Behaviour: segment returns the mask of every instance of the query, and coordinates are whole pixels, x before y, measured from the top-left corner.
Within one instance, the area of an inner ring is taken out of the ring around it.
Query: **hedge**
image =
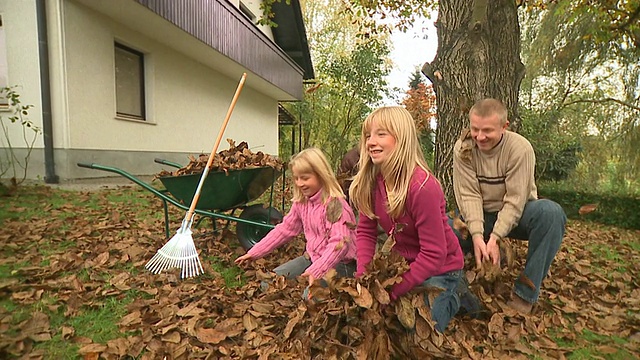
[[[560,204],[563,208],[568,218],[586,220],[628,229],[640,229],[640,197],[632,196],[601,194],[543,188],[538,189],[539,197],[552,200]],[[597,204],[596,210],[589,213],[581,215],[578,213],[581,206],[590,204]]]

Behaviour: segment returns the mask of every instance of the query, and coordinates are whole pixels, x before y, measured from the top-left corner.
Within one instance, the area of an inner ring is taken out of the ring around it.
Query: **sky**
[[[416,68],[420,69],[425,62],[430,62],[434,59],[437,48],[437,35],[432,20],[424,20],[420,23],[417,23],[405,33],[396,30],[391,36],[393,49],[390,55],[394,64],[391,72],[387,79],[390,89],[396,87],[401,89],[403,94],[408,89],[408,85],[412,74]],[[388,98],[383,100],[384,105],[393,105],[397,104],[397,100]],[[423,76],[423,82],[428,83],[430,82]]]

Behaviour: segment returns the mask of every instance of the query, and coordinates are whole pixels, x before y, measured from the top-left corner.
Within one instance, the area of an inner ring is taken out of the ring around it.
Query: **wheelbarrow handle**
[[[182,168],[182,165],[179,164],[171,161],[159,158],[156,158],[155,157],[154,162],[165,165],[171,166],[180,169],[178,168]]]
[[[93,169],[97,169],[96,168],[94,163],[83,163],[81,162],[76,164],[78,165],[76,166],[80,167]]]

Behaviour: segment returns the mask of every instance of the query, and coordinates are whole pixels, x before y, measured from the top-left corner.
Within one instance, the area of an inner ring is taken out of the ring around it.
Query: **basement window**
[[[133,49],[119,43],[115,43],[115,72],[116,94],[116,115],[120,117],[139,120],[145,120],[144,56],[142,52]]]

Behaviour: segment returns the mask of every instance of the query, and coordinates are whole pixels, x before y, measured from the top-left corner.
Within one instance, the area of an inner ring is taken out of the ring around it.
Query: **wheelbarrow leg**
[[[163,197],[162,202],[163,200],[164,216],[165,232],[167,240],[169,237],[170,239],[169,219],[168,212],[168,207],[167,202]]]

